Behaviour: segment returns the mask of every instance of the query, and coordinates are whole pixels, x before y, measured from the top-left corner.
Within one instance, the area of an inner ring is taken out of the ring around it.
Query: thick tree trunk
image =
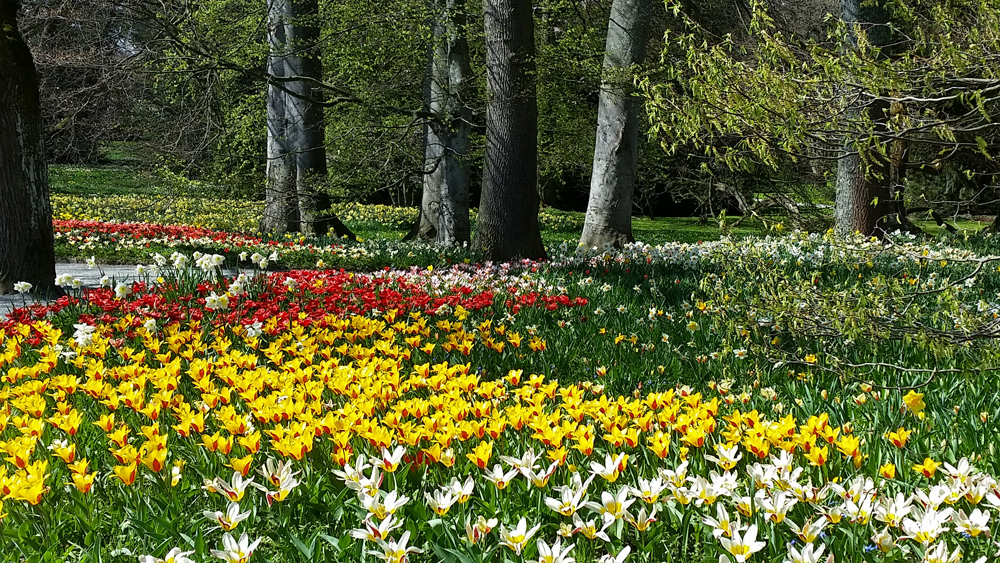
[[[318,0],[269,0],[269,55],[268,70],[272,77],[268,92],[268,171],[265,213],[261,225],[263,229],[274,232],[298,231],[325,235],[331,227],[337,236],[357,240],[353,232],[329,211],[331,198],[322,191],[321,182],[327,176],[323,98],[323,90],[312,82],[322,80],[322,65],[317,46],[320,38]]]
[[[858,152],[846,152],[838,161],[836,191],[834,211],[836,229],[839,234],[848,235],[857,232],[867,235],[875,234],[880,221],[889,211],[889,192],[884,183],[874,177],[874,171],[867,166]]]
[[[509,260],[515,258],[539,259],[546,257],[538,226],[539,197],[537,191],[537,104],[535,78],[534,30],[531,0],[484,0],[484,23],[486,41],[487,93],[486,145],[484,171],[484,180],[474,246],[492,260]]]
[[[295,155],[292,150],[290,135],[294,134],[290,127],[289,116],[291,100],[283,88],[284,84],[271,80],[267,87],[267,154],[265,200],[265,208],[261,223],[262,230],[279,234],[299,231],[299,210],[296,183]],[[287,47],[286,30],[290,0],[268,0],[268,37],[269,41],[268,74],[273,77],[284,77],[289,76],[286,60]]]
[[[855,139],[846,139],[844,155],[838,160],[834,216],[836,231],[841,234],[861,233],[865,235],[882,234],[883,218],[901,205],[901,202],[891,202],[889,168],[882,158],[875,154],[869,154],[867,160],[860,155]],[[848,25],[852,47],[857,47],[857,32],[865,33],[870,44],[874,46],[886,46],[889,42],[889,31],[886,11],[878,6],[862,6],[864,0],[841,0],[841,17]],[[851,122],[865,111],[878,130],[886,130],[888,105],[877,101],[865,108],[853,107],[847,110],[847,121]]]
[[[297,80],[289,83],[288,88],[292,92],[291,117],[295,131],[295,143],[296,189],[302,233],[325,234],[332,225],[331,221],[320,213],[330,208],[330,197],[322,192],[321,182],[327,175],[325,148],[325,133],[324,110],[320,102],[323,98],[323,90],[307,80]],[[322,61],[317,47],[320,37],[318,0],[288,0],[291,10],[291,24],[288,37],[291,52],[287,60],[290,76],[322,81]]]
[[[598,115],[598,121],[589,200],[584,227],[580,243],[587,248],[609,244],[617,246],[634,241],[631,224],[632,200],[638,155],[639,101],[634,94],[631,81],[625,74],[625,69],[642,62],[645,56],[645,46],[651,0],[614,0],[609,21]]]
[[[431,4],[433,16],[431,46],[429,50],[428,81],[426,91],[428,111],[436,117],[425,129],[425,171],[418,237],[427,240],[433,240],[442,245],[458,245],[469,242],[469,169],[466,160],[470,147],[471,115],[462,98],[465,81],[471,75],[468,44],[463,32],[466,23],[465,0],[434,0]]]
[[[42,290],[54,288],[55,274],[54,244],[46,158],[44,147],[37,77],[31,53],[18,30],[17,13],[20,3],[15,0],[0,0],[0,293],[11,293],[16,282],[25,281]]]
[[[414,237],[424,241],[434,241],[437,237],[442,194],[445,180],[444,175],[445,140],[440,138],[440,127],[433,127],[433,122],[427,122],[424,127],[424,170],[420,211]],[[424,110],[434,115],[443,114],[443,102],[446,96],[447,78],[445,63],[447,56],[446,44],[444,38],[446,31],[444,17],[440,10],[440,0],[429,0],[428,5],[431,15],[431,35],[428,51],[427,73],[424,88]]]

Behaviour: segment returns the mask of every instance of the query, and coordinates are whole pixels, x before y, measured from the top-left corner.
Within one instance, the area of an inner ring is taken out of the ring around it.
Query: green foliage
[[[685,14],[681,3],[671,3],[673,14],[684,22],[684,30],[670,36],[662,54],[667,79],[645,75],[640,81],[652,122],[652,130],[669,154],[690,146],[734,169],[744,169],[758,162],[777,168],[785,158],[835,158],[850,139],[865,153],[886,157],[888,140],[902,137],[928,161],[949,159],[948,146],[986,156],[999,140],[989,119],[998,112],[991,89],[998,77],[996,66],[982,64],[1000,51],[997,12],[983,2],[947,2],[927,1],[890,3],[892,46],[881,49],[869,41],[863,29],[850,30],[844,22],[833,19],[823,40],[783,33],[764,4],[755,1],[746,37],[712,35]],[[867,107],[885,103],[885,110],[847,111],[852,108]],[[855,35],[859,46],[850,47]]]

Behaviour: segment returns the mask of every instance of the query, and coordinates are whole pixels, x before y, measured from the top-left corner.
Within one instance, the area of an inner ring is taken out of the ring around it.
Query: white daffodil
[[[132,293],[131,287],[124,283],[118,283],[115,287],[115,294],[117,298],[122,298],[126,297]]]

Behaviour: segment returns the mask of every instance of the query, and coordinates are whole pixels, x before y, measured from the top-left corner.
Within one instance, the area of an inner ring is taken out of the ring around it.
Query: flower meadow
[[[878,242],[804,233],[693,244],[631,245],[619,250],[551,248],[548,262],[482,263],[456,249],[447,262],[367,269],[287,268],[296,253],[328,252],[310,240],[284,243],[200,228],[65,222],[56,225],[65,242],[99,255],[118,244],[146,252],[138,282],[84,290],[65,277],[66,298],[16,309],[0,325],[0,426],[3,559],[14,561],[357,561],[416,562],[835,561],[990,562],[1000,549],[993,536],[1000,510],[996,331],[1000,297],[992,240],[928,242],[899,237]],[[336,246],[345,261],[360,243]]]

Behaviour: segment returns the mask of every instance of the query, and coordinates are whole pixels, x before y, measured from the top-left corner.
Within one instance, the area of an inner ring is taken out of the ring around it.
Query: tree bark
[[[428,109],[436,117],[428,125],[426,131],[424,193],[422,200],[421,227],[420,233],[422,238],[435,240],[438,244],[448,246],[466,244],[470,239],[469,210],[469,169],[466,161],[470,147],[471,113],[462,98],[466,80],[471,75],[468,44],[463,32],[465,25],[465,0],[437,0],[433,3],[432,42],[430,53],[428,95]]]
[[[330,208],[329,196],[323,193],[320,184],[327,174],[325,150],[325,134],[324,111],[320,102],[323,98],[323,90],[304,80],[288,82],[288,88],[291,92],[291,118],[295,133],[295,188],[297,193],[301,232],[307,233],[325,234],[332,224],[330,220],[320,214]],[[300,77],[322,81],[322,61],[317,47],[320,37],[318,0],[288,0],[291,10],[291,24],[288,38],[291,51],[287,59],[288,69],[291,77]]]
[[[537,191],[537,101],[536,97],[534,31],[531,0],[484,0],[484,25],[486,40],[487,106],[484,180],[474,246],[492,260],[508,260],[516,258],[540,259],[546,257],[538,225],[539,198]]]
[[[289,116],[291,100],[280,83],[270,80],[267,86],[267,157],[264,213],[261,222],[261,230],[280,234],[299,231],[299,210],[296,189],[296,165],[290,135],[294,134],[290,127]],[[269,43],[268,74],[273,77],[286,77],[290,75],[286,62],[287,45],[286,28],[290,9],[288,5],[292,0],[268,0],[268,37]]]
[[[588,208],[580,244],[588,248],[610,244],[617,246],[634,241],[631,223],[633,193],[638,155],[639,103],[630,80],[624,75],[627,68],[644,61],[651,0],[614,0],[609,21],[598,112],[598,119]]]
[[[54,243],[46,157],[44,148],[37,76],[30,51],[18,30],[17,15],[19,0],[0,0],[0,293],[11,293],[16,282],[25,281],[42,290],[54,288],[55,274]]]
[[[869,154],[867,159],[860,155],[856,139],[847,138],[845,142],[845,150],[838,163],[834,213],[836,231],[843,235],[859,232],[865,235],[882,234],[880,227],[882,219],[899,205],[890,204],[889,171],[886,161],[877,154]],[[850,45],[855,49],[858,44],[857,32],[865,33],[870,44],[874,46],[886,46],[890,43],[887,13],[879,6],[862,6],[864,0],[841,0],[841,18],[848,24]],[[846,116],[848,122],[854,122],[865,110],[877,129],[885,130],[888,118],[888,104],[876,102],[864,107],[849,107]]]
[[[322,81],[322,64],[318,46],[320,37],[318,0],[269,0],[269,73],[272,78],[268,87],[268,156],[267,201],[261,228],[274,232],[293,231],[325,235],[332,227],[337,236],[356,240],[355,234],[330,211],[330,198],[322,189],[321,182],[327,175],[323,97],[324,89],[315,85]]]

